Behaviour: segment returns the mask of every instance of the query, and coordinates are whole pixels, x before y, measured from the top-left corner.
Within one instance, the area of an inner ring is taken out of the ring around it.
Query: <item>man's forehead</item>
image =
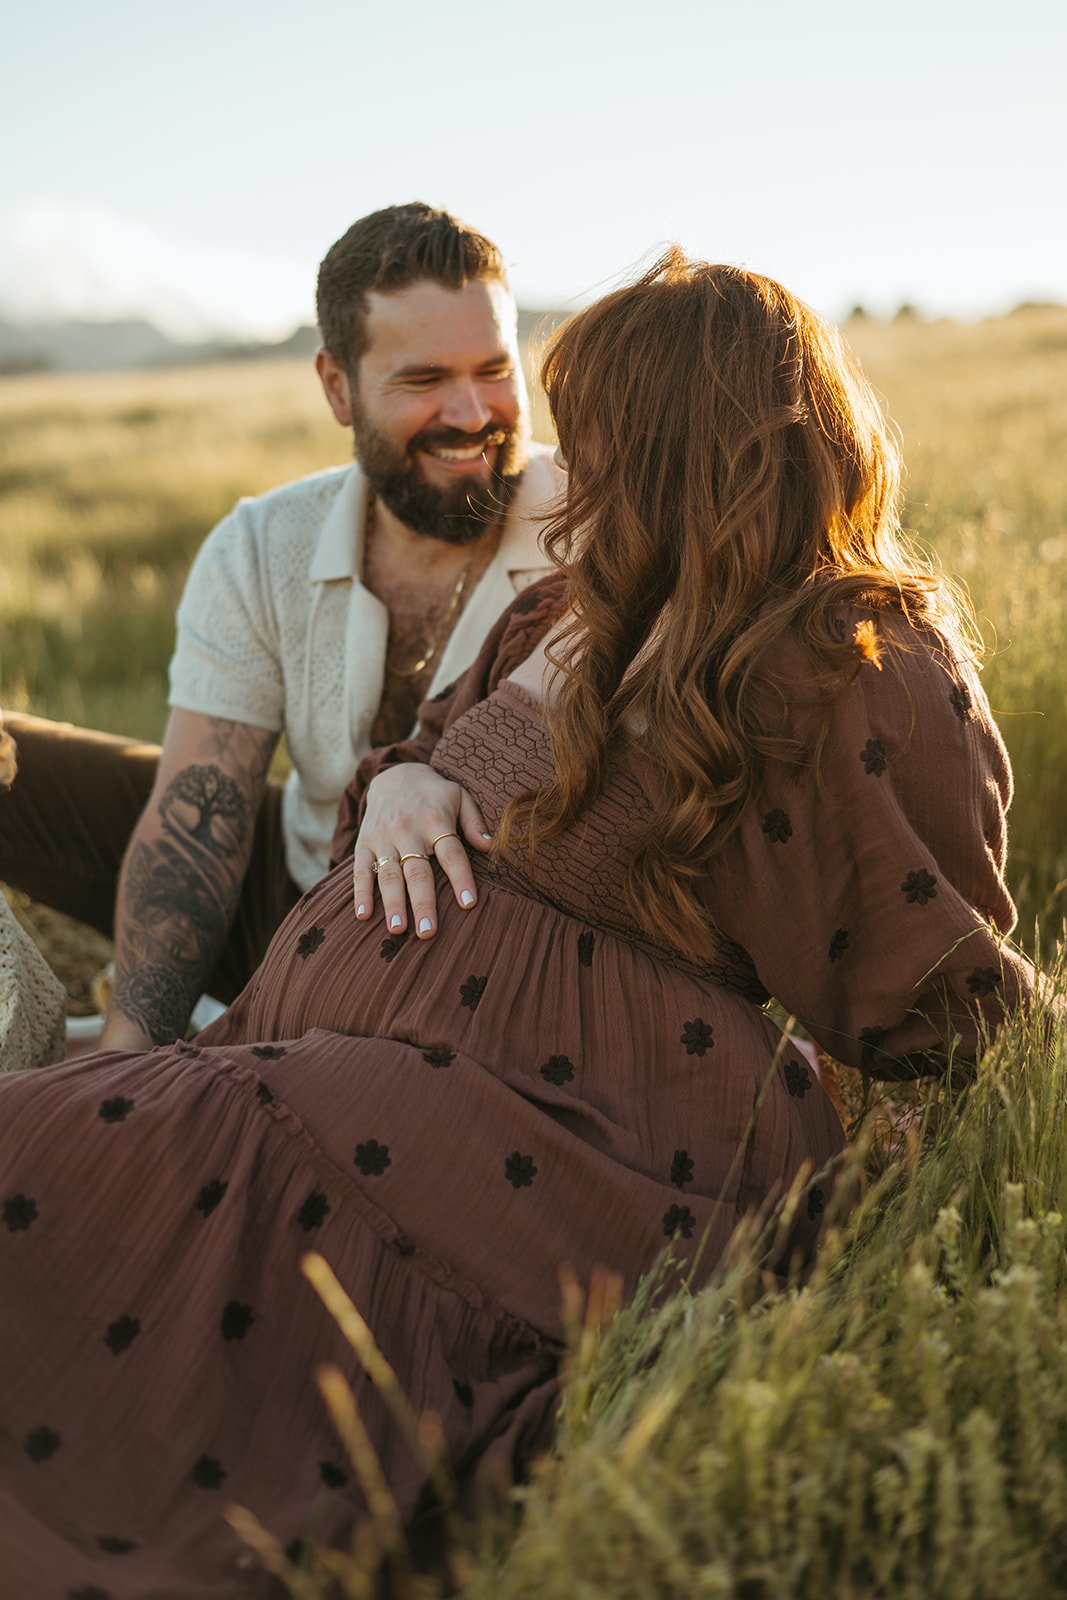
[[[369,340],[362,359],[376,365],[418,365],[448,367],[473,360],[490,359],[496,351],[514,349],[517,335],[517,312],[507,285],[497,279],[476,279],[455,290],[431,280],[423,280],[394,291],[370,291],[364,325]]]

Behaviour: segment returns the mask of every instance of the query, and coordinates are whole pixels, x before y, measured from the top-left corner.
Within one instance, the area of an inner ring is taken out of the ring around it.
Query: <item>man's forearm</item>
[[[180,767],[158,795],[154,795],[134,835],[124,863],[116,912],[116,969],[112,1007],[102,1043],[133,1043],[133,1029],[139,1030],[145,1046],[169,1042],[180,1035],[222,949],[238,900],[251,852],[257,811],[270,754],[259,745],[245,749],[235,777],[232,747],[225,767],[214,761],[196,761]]]

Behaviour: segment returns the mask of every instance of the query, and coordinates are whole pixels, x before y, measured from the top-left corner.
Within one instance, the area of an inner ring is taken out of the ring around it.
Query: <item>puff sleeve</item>
[[[712,861],[701,892],[717,928],[747,949],[762,983],[832,1057],[887,1079],[938,1070],[950,1049],[963,1058],[976,1055],[984,1028],[995,1028],[1007,1005],[1030,996],[1035,978],[1028,962],[1004,942],[1016,917],[1003,877],[1011,777],[1008,757],[973,668],[952,656],[939,639],[882,613],[877,624],[887,649],[881,669],[866,660],[828,708],[788,690],[788,681],[812,681],[811,665],[796,643],[789,645],[775,675],[784,688],[781,731],[812,748],[816,726],[829,714],[828,734],[817,762],[769,761],[759,797],[748,809],[738,832]]]

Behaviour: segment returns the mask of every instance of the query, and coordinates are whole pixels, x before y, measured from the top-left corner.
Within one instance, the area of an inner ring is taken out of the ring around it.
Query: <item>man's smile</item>
[[[459,443],[428,440],[417,445],[418,453],[428,456],[447,471],[463,472],[483,462],[487,465],[491,465],[492,452],[507,438],[506,430],[496,429],[486,435],[469,442]]]

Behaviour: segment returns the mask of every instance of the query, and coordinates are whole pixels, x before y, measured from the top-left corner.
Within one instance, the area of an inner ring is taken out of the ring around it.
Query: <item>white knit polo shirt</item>
[[[243,499],[212,531],[195,558],[179,608],[177,641],[169,672],[171,707],[285,733],[293,766],[283,796],[283,826],[289,875],[304,890],[325,873],[339,797],[370,745],[369,736],[381,699],[389,620],[386,606],[361,584],[366,490],[359,463],[309,476],[256,498]],[[510,510],[498,551],[468,599],[438,664],[428,695],[448,685],[471,663],[490,627],[517,592],[551,568],[539,542],[540,529],[565,481],[547,446],[531,445],[529,462]]]

